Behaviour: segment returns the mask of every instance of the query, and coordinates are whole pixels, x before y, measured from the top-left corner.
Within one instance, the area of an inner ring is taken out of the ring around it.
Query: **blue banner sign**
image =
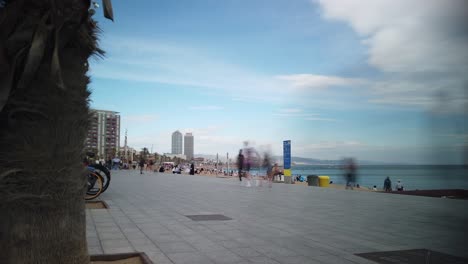
[[[283,142],[283,151],[284,165],[284,169],[290,169],[291,167],[291,142],[290,140],[286,140],[284,141]]]

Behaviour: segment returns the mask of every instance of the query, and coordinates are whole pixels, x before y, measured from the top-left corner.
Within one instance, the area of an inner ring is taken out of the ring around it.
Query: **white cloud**
[[[306,117],[308,118],[304,118],[304,120],[309,121],[326,121],[335,122],[338,120],[336,119],[329,118],[313,117]]]
[[[316,113],[300,113],[302,112],[296,113],[283,113],[279,112],[281,113],[273,113],[273,116],[278,117],[296,118],[312,118],[320,115]]]
[[[224,107],[213,105],[206,105],[202,106],[193,106],[189,107],[189,110],[194,110],[211,111],[220,110],[224,109]]]
[[[291,94],[307,92],[311,90],[321,90],[328,87],[360,84],[364,80],[333,76],[308,74],[270,75],[258,72],[249,68],[223,61],[223,58],[212,55],[208,52],[178,43],[174,44],[155,39],[141,39],[118,37],[103,39],[102,46],[106,48],[106,60],[93,63],[91,69],[91,75],[98,78],[177,85],[182,85],[188,88],[204,88],[206,92],[216,89],[218,94],[220,89],[233,100],[250,103],[261,102],[266,102],[279,104],[284,103]]]
[[[413,0],[409,1],[403,0],[316,0],[322,7],[323,15],[326,19],[342,21],[350,25],[353,30],[361,37],[362,43],[368,47],[368,63],[386,74],[380,82],[370,85],[372,98],[369,102],[383,104],[392,104],[432,108],[437,101],[435,96],[442,91],[455,100],[448,102],[450,106],[459,109],[468,98],[462,92],[468,81],[466,74],[468,70],[468,11],[468,1],[462,0]]]
[[[409,1],[403,0],[349,0],[345,1],[337,0],[318,0],[322,7],[324,17],[347,22],[363,39],[365,44],[369,46],[369,63],[384,71],[391,72],[450,71],[466,71],[468,56],[468,38],[466,34],[468,2],[464,0],[413,0]]]
[[[269,76],[255,72],[244,67],[223,61],[223,59],[212,55],[202,49],[195,49],[188,45],[183,45],[179,43],[172,43],[157,39],[140,39],[121,37],[103,39],[102,47],[106,47],[106,61],[94,63],[91,68],[93,76],[100,78],[169,84],[186,86],[196,88],[220,89],[229,92],[231,96],[244,93],[249,96],[262,96],[272,89],[280,91],[279,82]]]
[[[316,89],[325,88],[333,86],[337,86],[356,85],[365,83],[365,81],[361,79],[349,78],[344,78],[336,76],[329,76],[309,74],[294,74],[290,75],[280,75],[276,76],[277,79],[287,81],[292,87],[300,89]]]
[[[295,108],[283,108],[285,109],[280,109],[279,112],[282,113],[301,113],[302,111],[301,109]]]
[[[368,146],[364,143],[359,141],[353,140],[350,140],[346,141],[322,141],[314,143],[302,144],[295,144],[294,149],[298,151],[300,153],[314,153],[318,151],[325,150],[338,150],[355,149],[362,148]]]

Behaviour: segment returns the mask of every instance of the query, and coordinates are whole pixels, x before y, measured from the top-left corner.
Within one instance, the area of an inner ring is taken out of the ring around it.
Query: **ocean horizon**
[[[362,165],[358,167],[356,175],[356,183],[365,188],[371,188],[375,185],[378,189],[382,189],[385,178],[389,177],[392,182],[392,188],[394,188],[397,180],[401,180],[405,190],[451,189],[468,189],[468,167],[463,165]],[[295,165],[291,167],[293,176],[298,176],[319,175],[329,176],[331,181],[336,184],[346,184],[345,171],[338,165]],[[262,169],[252,170],[252,173],[264,174],[265,173]]]

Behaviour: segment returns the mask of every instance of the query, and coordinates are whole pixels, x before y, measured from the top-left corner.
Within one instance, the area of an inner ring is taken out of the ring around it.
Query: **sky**
[[[322,159],[338,159],[345,157],[395,163],[441,164],[462,163],[468,142],[467,110],[468,106],[468,2],[463,0],[390,0],[325,0],[265,0],[133,1],[113,0],[115,22],[104,19],[100,7],[95,16],[101,28],[100,47],[107,52],[104,59],[92,58],[90,69],[91,108],[118,111],[121,116],[121,136],[128,130],[128,145],[139,150],[144,147],[159,153],[171,153],[171,133],[176,130],[193,133],[196,153],[234,156],[247,140],[256,147],[281,156],[283,140],[291,140],[292,156]]]

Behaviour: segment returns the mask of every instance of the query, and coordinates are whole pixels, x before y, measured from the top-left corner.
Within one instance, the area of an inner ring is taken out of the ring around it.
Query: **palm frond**
[[[102,0],[103,5],[104,17],[109,19],[113,21],[114,21],[113,10],[111,0]]]

